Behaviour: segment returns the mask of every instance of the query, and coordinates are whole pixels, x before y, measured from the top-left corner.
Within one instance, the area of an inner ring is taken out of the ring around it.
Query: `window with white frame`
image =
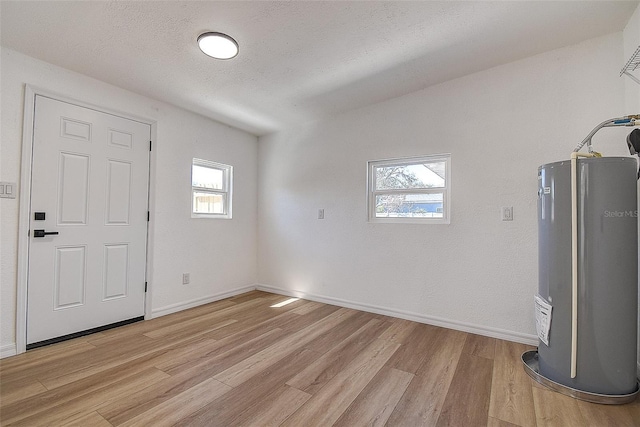
[[[192,217],[225,218],[232,218],[232,192],[233,170],[232,166],[201,159],[194,158],[192,165]]]
[[[448,224],[450,220],[450,154],[375,161],[368,162],[368,216],[370,222],[404,222],[438,224]]]

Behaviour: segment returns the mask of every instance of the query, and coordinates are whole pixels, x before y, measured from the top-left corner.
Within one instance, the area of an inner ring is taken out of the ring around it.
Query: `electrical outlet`
[[[183,273],[183,277],[182,279],[183,285],[189,284],[190,282],[190,273]]]
[[[513,207],[502,207],[501,210],[501,217],[502,221],[513,221]]]
[[[319,209],[318,212],[318,219],[324,219],[324,209]]]

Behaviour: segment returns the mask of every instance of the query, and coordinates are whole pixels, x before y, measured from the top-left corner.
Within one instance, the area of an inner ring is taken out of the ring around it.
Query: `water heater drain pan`
[[[626,404],[634,401],[640,392],[640,383],[637,383],[635,392],[623,395],[609,395],[587,392],[582,390],[578,390],[558,383],[545,377],[539,373],[538,350],[531,350],[523,353],[521,357],[523,362],[526,373],[537,382],[552,390],[571,397],[590,402],[600,404]]]

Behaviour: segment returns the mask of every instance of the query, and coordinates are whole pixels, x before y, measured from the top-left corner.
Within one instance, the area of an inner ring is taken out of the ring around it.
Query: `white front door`
[[[37,95],[35,99],[29,246],[29,263],[27,301],[27,345],[38,342],[138,317],[144,315],[145,270],[146,258],[150,125],[110,114]]]

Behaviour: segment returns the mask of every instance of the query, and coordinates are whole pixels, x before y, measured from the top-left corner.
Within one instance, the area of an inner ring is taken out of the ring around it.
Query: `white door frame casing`
[[[151,140],[156,142],[157,122],[150,119],[77,100],[73,98],[26,84],[25,89],[21,168],[19,220],[18,235],[18,256],[16,306],[16,354],[26,352],[27,334],[27,298],[29,255],[29,239],[32,161],[33,153],[33,135],[35,115],[35,97],[38,95],[132,120],[151,125]],[[155,204],[154,188],[151,184],[155,176],[156,150],[152,150],[149,159],[148,210],[152,211]],[[146,273],[145,282],[151,283],[152,248],[153,220],[148,221],[146,263]],[[149,286],[145,295],[145,319],[151,319],[151,298],[152,286]]]

